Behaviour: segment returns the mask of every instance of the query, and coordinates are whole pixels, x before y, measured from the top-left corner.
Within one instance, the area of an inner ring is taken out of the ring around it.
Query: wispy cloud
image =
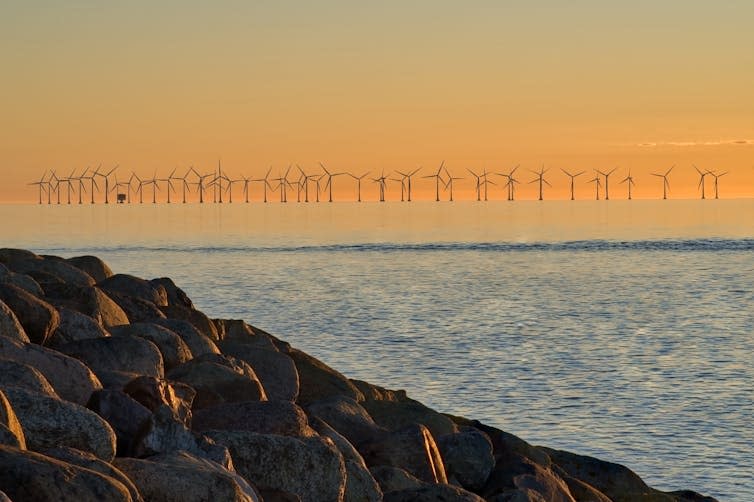
[[[739,139],[737,140],[728,140],[706,141],[673,141],[647,142],[639,143],[638,146],[643,147],[663,147],[667,146],[674,147],[688,147],[711,146],[754,146],[754,139]]]

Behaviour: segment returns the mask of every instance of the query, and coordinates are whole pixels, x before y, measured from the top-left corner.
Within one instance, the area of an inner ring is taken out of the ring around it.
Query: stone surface
[[[198,357],[205,354],[219,354],[220,350],[212,340],[204,335],[195,327],[187,321],[174,319],[157,319],[152,322],[159,325],[166,327],[180,336],[189,348],[194,357]]]
[[[60,324],[47,341],[47,345],[53,348],[59,347],[68,343],[85,339],[104,338],[110,336],[108,332],[96,321],[92,318],[80,312],[63,307],[58,308],[60,319]]]
[[[43,344],[58,325],[60,320],[56,309],[44,301],[34,296],[25,290],[11,284],[0,284],[0,301],[4,302],[13,312],[20,323],[23,327],[26,334],[31,341],[38,344]]]
[[[228,319],[214,319],[213,322],[217,329],[220,340],[226,340],[252,346],[258,349],[264,349],[278,351],[278,350],[270,335],[260,330],[256,329],[242,320]]]
[[[11,308],[6,305],[1,299],[0,301],[0,336],[4,336],[23,342],[28,343],[30,341],[22,325]]]
[[[162,405],[167,406],[171,411],[175,419],[185,425],[189,425],[192,417],[191,406],[196,393],[194,389],[184,384],[146,376],[139,376],[128,383],[124,388],[124,392],[151,411],[154,411]]]
[[[37,281],[30,276],[14,272],[11,272],[7,282],[16,286],[28,292],[34,296],[40,298],[44,296],[44,291]]]
[[[543,450],[532,445],[514,435],[493,427],[488,426],[475,420],[468,420],[455,418],[460,425],[473,427],[485,433],[491,440],[493,447],[493,453],[496,460],[503,458],[508,458],[512,455],[517,454],[527,458],[544,467],[549,467],[551,463],[549,456]]]
[[[64,307],[82,313],[94,319],[97,323],[106,328],[116,325],[127,324],[129,319],[125,312],[114,300],[98,287],[92,286],[78,286],[67,284],[47,284],[45,288],[45,297],[47,301],[59,308]]]
[[[345,459],[346,477],[346,482],[344,498],[344,502],[379,502],[383,500],[383,494],[379,485],[364,464]]]
[[[113,292],[121,296],[126,296],[143,300],[150,302],[157,306],[166,306],[168,303],[165,288],[160,285],[153,284],[146,280],[127,274],[115,274],[102,281],[98,282],[98,286],[107,292]]]
[[[321,419],[311,416],[309,419],[310,426],[321,436],[332,440],[336,447],[341,453],[346,461],[350,460],[366,467],[366,463],[361,455],[352,444],[351,442]]]
[[[307,437],[316,435],[313,429],[309,426],[307,417],[303,410],[293,403],[286,401],[248,401],[246,402],[223,403],[212,407],[195,410],[193,414],[192,428],[196,431],[219,430],[243,430],[266,434],[272,434]]]
[[[304,406],[310,403],[336,396],[347,397],[357,401],[363,401],[365,396],[344,376],[324,363],[309,355],[297,349],[291,349],[288,353],[295,363],[299,377],[299,393],[298,402]]]
[[[426,484],[403,469],[397,467],[380,465],[371,467],[370,471],[374,478],[378,483],[384,493],[393,491],[410,490],[420,488]]]
[[[190,308],[194,308],[193,303],[183,290],[176,286],[172,279],[166,277],[149,280],[149,283],[154,287],[161,287],[165,290],[167,297],[167,305],[178,305]]]
[[[156,345],[162,356],[165,370],[169,370],[185,362],[190,360],[193,356],[190,350],[183,340],[175,333],[167,328],[153,323],[143,323],[139,322],[126,325],[111,327],[109,332],[114,336],[124,336],[128,335],[137,336],[150,341]]]
[[[384,502],[484,502],[484,499],[475,494],[451,485],[426,485],[418,488],[408,489],[397,491],[393,491],[385,493]],[[545,499],[540,502],[547,502]]]
[[[337,396],[312,403],[306,408],[309,414],[322,420],[349,440],[354,446],[366,441],[371,440],[386,430],[377,425],[363,407],[352,398]]]
[[[436,441],[443,459],[447,474],[449,478],[454,478],[466,489],[476,492],[483,487],[495,464],[491,441],[487,435],[475,428],[466,428],[460,432],[437,437]]]
[[[80,269],[73,266],[62,259],[55,257],[49,257],[41,259],[27,259],[14,261],[9,267],[16,272],[33,276],[38,275],[52,276],[67,284],[79,286],[91,286],[95,284],[94,279],[85,272]]]
[[[138,336],[123,336],[81,340],[66,344],[58,348],[61,352],[81,360],[93,370],[95,374],[102,371],[112,371],[131,372],[160,378],[164,377],[164,370],[162,357],[157,347],[151,342]]]
[[[126,324],[129,322],[152,322],[156,320],[166,318],[160,310],[155,304],[147,300],[142,299],[121,294],[113,290],[105,290],[106,294],[118,307],[126,316],[127,322],[120,322],[115,325]]]
[[[0,433],[0,444],[14,446],[22,449],[26,449],[26,443],[24,433],[12,406],[0,388],[0,425],[3,429]]]
[[[262,490],[278,490],[290,492],[299,496],[303,502],[342,502],[345,493],[346,471],[343,458],[330,440],[317,437],[305,438],[260,434],[244,431],[208,431],[208,435],[219,443],[227,446],[230,450],[237,472]]]
[[[299,394],[299,378],[297,368],[291,357],[272,348],[261,348],[255,344],[244,341],[252,338],[243,339],[228,339],[218,342],[218,346],[223,354],[229,355],[245,361],[253,368],[263,387],[269,399],[296,401]]]
[[[480,492],[482,496],[488,499],[501,496],[515,499],[528,500],[524,497],[534,500],[540,499],[553,502],[575,502],[565,481],[549,468],[545,467],[519,454],[513,453],[508,456],[499,458],[484,487]]]
[[[182,305],[174,304],[175,305],[158,306],[167,319],[172,319],[185,320],[193,325],[200,333],[214,341],[218,341],[219,337],[214,323],[202,312]]]
[[[80,361],[51,349],[32,344],[26,344],[4,337],[0,337],[0,357],[28,365],[42,373],[61,398],[79,404],[86,404],[93,391],[103,388],[99,381],[89,368]]]
[[[26,259],[39,259],[40,257],[34,253],[30,251],[22,249],[10,248],[0,248],[0,262],[7,265],[13,262]]]
[[[115,479],[89,469],[58,460],[41,454],[0,445],[0,489],[16,502],[30,501],[45,502],[73,501],[80,502],[129,502],[133,500],[127,488]]]
[[[152,418],[151,411],[124,392],[119,390],[102,390],[94,393],[87,406],[109,423],[116,436],[116,447],[118,456],[132,455],[137,437],[142,430],[147,426],[147,422]]]
[[[170,502],[174,501],[191,502],[219,501],[238,502],[256,502],[261,500],[251,485],[239,475],[226,469],[218,464],[185,452],[171,452],[171,453],[154,456],[148,459],[118,458],[114,463],[132,479],[145,499],[151,502]]]
[[[80,256],[66,259],[66,262],[75,267],[85,272],[97,282],[103,281],[113,275],[113,273],[109,266],[102,260],[94,256]]]
[[[41,393],[53,397],[59,397],[44,375],[34,368],[28,365],[6,359],[0,358],[0,388],[11,387],[19,387],[28,390]]]
[[[5,393],[18,418],[25,435],[27,446],[30,450],[41,451],[58,446],[66,446],[89,452],[110,463],[115,454],[116,440],[115,433],[106,421],[95,413],[88,409],[76,404],[18,388],[6,388]]]

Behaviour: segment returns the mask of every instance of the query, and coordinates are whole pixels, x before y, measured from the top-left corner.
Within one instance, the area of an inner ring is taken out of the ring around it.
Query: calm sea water
[[[642,201],[513,203],[250,205],[92,207],[0,206],[3,244],[68,256],[89,253],[104,257],[114,270],[146,277],[171,276],[201,309],[216,317],[241,318],[278,335],[350,376],[399,389],[439,410],[483,420],[532,442],[624,463],[660,490],[689,488],[727,500],[754,501],[754,435],[751,425],[754,414],[754,200],[733,201]]]

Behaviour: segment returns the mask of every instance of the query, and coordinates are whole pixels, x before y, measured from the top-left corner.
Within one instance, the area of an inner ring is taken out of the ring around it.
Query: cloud
[[[750,139],[741,139],[737,140],[729,140],[707,141],[673,141],[651,142],[647,142],[639,143],[638,146],[643,147],[663,147],[667,146],[672,147],[688,147],[711,146],[749,146],[754,145],[754,140]]]

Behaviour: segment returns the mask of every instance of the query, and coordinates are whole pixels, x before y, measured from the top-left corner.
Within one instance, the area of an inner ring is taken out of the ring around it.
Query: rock
[[[110,328],[110,333],[114,336],[132,335],[140,337],[150,341],[156,345],[162,355],[165,370],[169,370],[185,362],[190,360],[193,356],[190,350],[183,340],[175,333],[167,328],[153,323],[134,323]]]
[[[17,261],[29,259],[40,259],[40,257],[34,253],[30,251],[21,249],[7,248],[0,248],[0,263],[7,265]]]
[[[300,388],[298,402],[303,405],[335,396],[348,397],[356,401],[364,401],[364,396],[346,377],[315,358],[297,349],[292,349],[287,353],[293,360],[298,371]]]
[[[14,272],[11,272],[7,282],[16,286],[28,292],[38,298],[42,298],[44,295],[44,291],[37,281],[30,276]]]
[[[55,398],[59,397],[44,375],[34,368],[25,364],[5,359],[0,358],[0,388],[13,387],[17,387],[32,391],[41,393]]]
[[[513,452],[510,456],[499,458],[484,487],[479,493],[489,500],[494,497],[505,496],[510,497],[514,500],[544,500],[554,502],[575,502],[565,481],[550,469],[542,466],[529,459]]]
[[[122,390],[131,381],[143,375],[132,372],[101,370],[97,375],[104,389]]]
[[[47,341],[47,345],[53,348],[59,347],[68,343],[85,339],[104,338],[110,336],[94,319],[77,311],[62,307],[59,310],[60,320],[60,324]]]
[[[295,494],[286,491],[269,489],[259,489],[259,492],[265,502],[301,502],[301,497]]]
[[[403,469],[392,466],[372,466],[370,471],[374,478],[378,483],[384,493],[395,491],[410,490],[423,487],[426,484]]]
[[[11,272],[4,263],[0,262],[0,283],[8,281],[10,276]]]
[[[166,306],[168,303],[166,289],[160,285],[155,285],[143,279],[125,274],[115,274],[100,282],[97,285],[107,292],[113,292],[120,296],[126,296],[150,302],[157,306]]]
[[[159,308],[152,302],[139,298],[124,295],[112,290],[107,290],[106,293],[118,306],[126,315],[129,322],[154,322],[161,319],[165,319],[165,316]]]
[[[307,417],[303,410],[293,403],[286,401],[249,401],[243,402],[223,403],[212,407],[194,410],[192,425],[193,431],[222,430],[242,430],[265,434],[276,434],[280,435],[308,437],[317,435],[309,425]]]
[[[164,377],[164,370],[162,357],[157,347],[151,342],[142,338],[133,336],[118,336],[105,338],[80,340],[66,344],[58,348],[62,352],[78,359],[87,364],[96,373],[103,371],[112,371],[133,372],[143,375],[152,376],[160,378]]]
[[[309,420],[311,427],[321,436],[332,440],[336,447],[341,453],[346,461],[350,460],[366,467],[366,463],[361,455],[352,444],[343,436],[325,422],[317,417],[310,417]]]
[[[40,451],[59,446],[67,446],[91,453],[110,463],[115,454],[115,434],[107,422],[95,413],[79,405],[19,388],[6,388],[5,393],[18,418],[25,435],[28,448],[35,451]]]
[[[176,333],[186,344],[195,358],[205,354],[219,354],[220,351],[213,341],[198,331],[192,324],[187,321],[171,319],[155,319],[154,323],[167,328]]]
[[[345,490],[346,474],[343,458],[330,440],[317,437],[303,438],[253,433],[245,431],[211,431],[206,433],[217,442],[229,447],[237,472],[263,490],[269,489],[287,491],[298,495],[303,502],[338,502],[343,500]]]
[[[26,344],[4,337],[0,337],[0,357],[28,365],[42,373],[61,398],[79,404],[86,404],[93,391],[103,388],[99,381],[89,368],[78,360],[50,349],[33,344]]]
[[[566,473],[555,466],[553,466],[555,471],[566,483],[574,499],[578,502],[613,502],[611,499],[590,485],[582,481],[567,475]]]
[[[166,318],[182,320],[189,322],[202,334],[214,341],[220,340],[217,331],[213,322],[203,313],[197,310],[180,305],[170,305],[166,306],[158,306]]]
[[[12,262],[9,268],[18,273],[22,273],[32,276],[51,276],[67,284],[78,286],[91,286],[95,284],[93,278],[83,271],[73,266],[61,259],[48,258],[42,259],[37,258],[35,259],[29,259],[19,260]]]
[[[113,275],[113,273],[110,268],[105,262],[98,258],[93,256],[78,256],[66,260],[67,263],[85,272],[97,282],[101,282]]]
[[[51,284],[46,286],[45,297],[48,302],[57,307],[70,309],[88,316],[104,328],[129,323],[129,319],[125,312],[114,300],[98,287],[88,286],[84,287],[65,284]]]
[[[22,325],[12,310],[0,299],[0,336],[8,337],[22,342],[29,343],[30,341]]]
[[[167,297],[167,305],[178,305],[193,309],[194,307],[192,302],[186,293],[181,289],[176,286],[172,279],[164,277],[150,280],[149,283],[154,287],[161,287],[165,290]]]
[[[133,454],[137,437],[142,430],[146,428],[148,422],[152,417],[151,411],[124,392],[119,390],[102,390],[94,393],[87,406],[101,417],[106,420],[113,430],[116,436],[116,451],[118,456],[127,456]]]
[[[448,482],[442,459],[433,437],[426,427],[416,424],[397,431],[387,432],[371,440],[362,442],[355,445],[363,457],[368,466],[388,465],[402,468],[424,482],[431,483],[444,483]]]
[[[309,414],[322,420],[348,439],[353,445],[358,446],[361,442],[372,440],[386,431],[375,423],[363,407],[352,398],[335,396],[330,398],[312,403],[306,408]]]
[[[213,354],[205,354],[181,365],[170,371],[168,375],[170,379],[186,383],[195,389],[197,393],[193,405],[194,409],[204,408],[227,402],[238,402],[258,400],[267,400],[264,390],[252,369],[244,362],[231,357]]]
[[[384,502],[484,502],[484,499],[475,494],[451,485],[427,485],[417,488],[386,492],[384,498]]]
[[[124,392],[151,411],[155,411],[159,407],[163,405],[170,409],[175,419],[188,427],[192,419],[191,405],[196,394],[194,389],[187,385],[146,376],[140,376],[128,383],[124,388]]]
[[[109,463],[104,462],[92,454],[72,448],[66,447],[57,447],[45,451],[44,455],[67,463],[92,470],[115,480],[122,484],[128,491],[133,501],[138,502],[143,501],[142,497],[138,490],[131,480],[122,472]]]
[[[223,354],[229,355],[245,361],[253,368],[263,387],[269,399],[296,401],[299,393],[299,378],[295,363],[289,356],[274,349],[259,348],[255,344],[243,342],[235,339],[218,341],[218,346]]]
[[[493,427],[487,426],[476,420],[472,421],[456,418],[457,423],[461,425],[473,427],[485,433],[491,440],[493,447],[493,451],[496,461],[502,458],[508,458],[512,455],[517,454],[527,458],[544,467],[549,468],[551,464],[549,456],[540,448],[535,447],[514,435]]]
[[[1,389],[0,392],[0,444],[14,446],[22,449],[26,449],[25,435],[14,411],[10,403]]]
[[[42,345],[59,324],[59,316],[55,308],[24,290],[11,284],[0,284],[0,301],[4,302],[13,312],[24,329],[25,333],[32,342]]]
[[[122,458],[115,459],[115,465],[126,473],[134,482],[145,499],[151,502],[181,501],[186,502],[223,501],[256,502],[261,500],[253,488],[241,476],[224,468],[218,464],[192,455],[186,452],[172,452],[144,459]]]
[[[495,465],[492,445],[488,436],[479,430],[472,428],[466,428],[460,432],[438,437],[436,441],[443,459],[447,474],[449,478],[454,478],[467,490],[478,492],[483,487]]]
[[[346,476],[346,481],[344,502],[381,502],[383,498],[382,490],[365,465],[349,460],[345,460]]]
[[[254,328],[242,320],[214,319],[213,322],[217,329],[220,340],[225,340],[239,343],[259,349],[263,349],[272,350],[277,352],[278,350],[270,335]]]
[[[89,469],[58,460],[41,454],[0,445],[0,489],[17,502],[27,501],[54,502],[73,500],[80,502],[130,502],[132,499],[127,488],[117,480]]]

